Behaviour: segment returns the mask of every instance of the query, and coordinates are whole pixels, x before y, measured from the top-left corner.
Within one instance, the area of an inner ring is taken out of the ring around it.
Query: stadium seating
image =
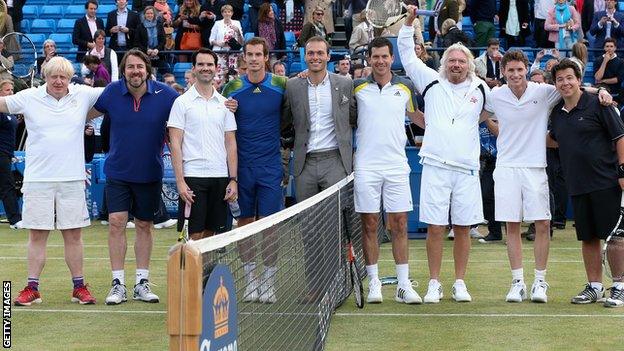
[[[619,1],[618,4],[618,11],[624,11],[624,1]]]
[[[29,34],[28,36],[33,42],[36,48],[42,48],[43,46],[43,42],[47,39],[47,35],[42,33],[36,33],[34,34]]]
[[[192,63],[188,62],[183,62],[185,63],[176,63],[173,68],[173,73],[177,82],[184,86],[185,85],[184,80],[184,73],[188,70],[192,68]]]
[[[256,35],[252,32],[248,32],[244,34],[244,41],[247,41],[255,36]]]
[[[403,70],[403,67],[399,53],[399,51],[397,41],[397,37],[387,37],[388,40],[392,43],[393,47],[393,53],[394,59],[393,63],[391,67],[392,70]]]
[[[291,31],[286,31],[284,32],[285,36],[285,44],[287,49],[291,49],[296,42],[296,40],[295,33]]]
[[[27,33],[31,32],[30,31],[30,20],[26,19],[22,19],[20,23],[22,32]]]
[[[39,8],[38,6],[32,5],[25,5],[23,8],[23,17],[27,19],[34,19],[38,18]]]
[[[75,20],[85,15],[85,11],[84,6],[80,5],[70,5],[65,8],[64,16],[65,20],[70,18]]]
[[[48,6],[43,6],[39,9],[39,13],[38,18],[45,19],[51,19],[58,20],[58,19],[63,17],[63,10],[62,6],[58,5],[46,5]]]
[[[56,28],[57,33],[72,33],[75,22],[75,19],[63,18],[59,20],[58,20]]]
[[[52,19],[34,19],[31,24],[31,28],[30,32],[33,33],[46,33],[44,34],[54,33],[56,29],[56,21]]]
[[[101,18],[104,19],[106,18],[108,13],[116,9],[116,5],[108,4],[100,4],[98,8],[96,14],[96,16]],[[83,8],[83,12],[84,14],[84,10]]]
[[[58,50],[61,51],[68,51],[74,46],[72,42],[72,35],[67,33],[52,33],[54,34],[50,34],[49,39],[51,39],[55,41]]]

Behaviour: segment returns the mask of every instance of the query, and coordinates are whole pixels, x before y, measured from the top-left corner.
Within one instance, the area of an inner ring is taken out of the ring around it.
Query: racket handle
[[[418,16],[429,16],[433,17],[438,15],[438,12],[431,10],[416,10],[415,14]]]
[[[186,202],[185,205],[184,215],[187,220],[190,216],[190,215],[192,204],[188,202]]]
[[[624,191],[622,191],[621,202],[621,208],[624,208]]]

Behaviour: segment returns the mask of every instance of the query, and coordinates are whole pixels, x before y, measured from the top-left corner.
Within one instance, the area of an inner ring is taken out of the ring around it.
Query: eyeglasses
[[[319,12],[315,12],[314,15],[323,16],[324,14],[325,13]]]

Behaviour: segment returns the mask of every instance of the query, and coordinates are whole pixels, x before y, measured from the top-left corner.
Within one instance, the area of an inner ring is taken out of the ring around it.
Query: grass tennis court
[[[621,349],[624,309],[608,309],[596,304],[584,306],[573,305],[568,302],[582,287],[585,280],[579,245],[575,239],[570,222],[566,231],[556,231],[552,244],[547,279],[550,285],[548,304],[510,304],[503,301],[511,280],[504,244],[480,244],[474,241],[466,282],[473,299],[472,303],[458,304],[450,299],[452,281],[452,242],[446,241],[442,280],[445,297],[439,305],[401,305],[393,301],[394,286],[383,287],[384,303],[380,305],[367,305],[361,310],[356,308],[351,296],[333,317],[325,350],[340,351],[351,348],[359,350],[615,350]],[[149,304],[131,301],[117,306],[105,306],[103,302],[111,284],[107,242],[107,227],[96,224],[84,231],[85,255],[85,276],[98,303],[92,306],[80,306],[70,303],[71,282],[63,256],[62,240],[59,232],[52,233],[49,240],[48,260],[41,279],[42,304],[27,308],[12,307],[12,350],[167,350],[168,342],[165,326],[165,303]],[[0,275],[3,280],[11,280],[13,299],[25,284],[27,230],[13,231],[4,225],[0,231]],[[154,292],[166,302],[166,257],[168,248],[176,242],[177,234],[172,230],[157,230],[150,274]],[[427,282],[427,266],[423,240],[410,241],[411,276],[421,284],[416,289],[423,297]],[[395,275],[389,243],[381,248],[380,275]],[[530,286],[533,278],[532,244],[524,241],[525,279]],[[126,268],[126,279],[129,286],[134,283],[134,260]],[[129,247],[128,258],[135,256]],[[134,239],[130,233],[129,243]]]

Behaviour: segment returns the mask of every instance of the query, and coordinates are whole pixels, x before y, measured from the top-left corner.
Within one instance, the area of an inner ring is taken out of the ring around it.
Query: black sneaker
[[[558,230],[565,230],[566,224],[565,222],[553,222],[551,227],[553,227]]]
[[[614,287],[612,287],[608,290],[611,290],[610,297],[605,300],[604,302],[604,306],[607,307],[623,307],[624,305],[624,289],[617,289]]]
[[[531,234],[535,234],[535,227],[534,223],[532,223],[528,226],[527,231],[521,233],[522,238],[523,237],[526,237],[530,235]]]
[[[599,292],[596,288],[595,290],[589,283],[585,285],[585,289],[576,296],[571,299],[571,304],[587,304],[596,302],[604,300],[604,287]]]
[[[527,241],[534,241],[535,239],[535,233],[527,233],[526,238]]]
[[[497,243],[502,242],[502,236],[500,235],[493,235],[492,233],[488,233],[488,235],[484,237],[479,239],[478,242],[483,243]]]

